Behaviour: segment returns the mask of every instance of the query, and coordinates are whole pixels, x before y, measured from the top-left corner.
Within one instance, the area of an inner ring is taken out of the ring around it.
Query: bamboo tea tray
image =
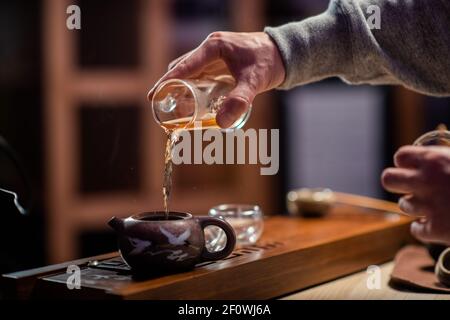
[[[275,298],[364,269],[373,264],[378,264],[392,259],[397,251],[411,240],[409,233],[410,219],[395,213],[341,206],[336,208],[326,217],[314,219],[280,216],[269,217],[265,221],[264,234],[257,244],[235,250],[230,256],[223,260],[199,264],[190,272],[168,275],[150,279],[134,279],[117,253],[79,260],[32,270],[3,275],[2,287],[7,290],[9,296],[23,298],[56,298],[145,299],[260,299]],[[81,272],[81,289],[68,290],[66,281],[70,275],[65,272],[70,264],[79,265]]]

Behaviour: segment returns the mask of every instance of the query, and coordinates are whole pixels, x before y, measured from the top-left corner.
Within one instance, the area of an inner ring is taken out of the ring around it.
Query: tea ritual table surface
[[[400,248],[411,241],[409,230],[410,219],[393,212],[378,211],[347,206],[337,206],[327,216],[320,218],[305,218],[281,216],[273,216],[266,219],[262,238],[254,245],[236,249],[230,256],[222,260],[199,264],[192,271],[144,279],[135,279],[117,253],[79,260],[32,270],[9,274],[2,277],[2,286],[11,297],[28,298],[52,298],[153,299],[259,299],[276,298],[362,270],[373,264],[378,264],[391,260]],[[78,265],[81,271],[81,289],[68,290],[67,280],[71,273],[66,272],[69,265]]]
[[[369,289],[367,285],[368,274],[366,270],[332,281],[292,294],[283,297],[284,300],[450,300],[450,294],[446,294],[429,292],[414,292],[405,288],[396,288],[390,285],[390,276],[394,267],[394,262],[389,262],[379,266],[380,268],[380,287]]]

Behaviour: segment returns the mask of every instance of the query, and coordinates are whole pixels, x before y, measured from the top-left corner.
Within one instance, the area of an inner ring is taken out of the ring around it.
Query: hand
[[[169,66],[169,70],[158,82],[148,94],[148,99],[151,100],[155,88],[163,81],[175,78],[187,79],[192,78],[199,78],[203,76],[232,75],[236,81],[236,86],[227,97],[222,107],[216,116],[216,120],[220,127],[226,128],[232,125],[248,108],[257,94],[270,90],[278,86],[284,81],[285,75],[284,67],[277,47],[268,35],[262,32],[250,33],[214,32],[205,39],[197,48],[172,62]]]
[[[394,161],[397,168],[389,168],[384,171],[382,177],[382,182],[385,188],[393,193],[407,194],[399,200],[399,207],[406,213],[414,216],[421,217],[418,221],[412,222],[411,229],[412,234],[417,238],[425,242],[446,244],[450,245],[450,147],[418,147],[408,146],[400,148],[394,157]]]

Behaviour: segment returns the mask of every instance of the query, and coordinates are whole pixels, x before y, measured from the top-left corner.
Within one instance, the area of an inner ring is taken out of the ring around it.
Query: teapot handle
[[[198,217],[198,220],[203,231],[207,226],[214,226],[218,227],[223,230],[225,234],[227,239],[225,247],[221,250],[216,252],[209,252],[205,246],[202,253],[202,260],[205,261],[219,260],[224,258],[228,256],[234,250],[236,243],[236,236],[234,230],[230,224],[225,221],[221,219],[207,216],[202,217]]]

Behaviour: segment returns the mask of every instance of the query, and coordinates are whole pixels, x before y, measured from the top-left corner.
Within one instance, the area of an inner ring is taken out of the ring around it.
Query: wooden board
[[[409,234],[409,219],[397,214],[342,206],[334,209],[330,215],[319,219],[294,218],[282,216],[271,217],[265,220],[265,231],[260,241],[254,246],[237,249],[232,255],[223,260],[199,265],[193,271],[147,279],[134,279],[126,269],[119,271],[114,268],[123,268],[117,258],[105,257],[86,259],[75,264],[81,265],[81,290],[68,290],[66,284],[67,275],[65,269],[69,263],[50,275],[29,271],[25,274],[30,281],[30,274],[34,274],[31,296],[38,298],[94,298],[117,299],[258,299],[275,298],[361,270],[372,264],[378,264],[392,259],[399,248],[411,241]],[[24,278],[20,272],[4,276],[10,287]]]
[[[404,300],[450,300],[450,294],[445,294],[432,292],[407,290],[404,288],[397,288],[390,283],[392,272],[394,268],[394,262],[389,262],[380,266],[381,287],[376,290],[368,290],[367,285],[367,278],[368,274],[364,271],[359,272],[330,282],[283,297],[284,300]]]

